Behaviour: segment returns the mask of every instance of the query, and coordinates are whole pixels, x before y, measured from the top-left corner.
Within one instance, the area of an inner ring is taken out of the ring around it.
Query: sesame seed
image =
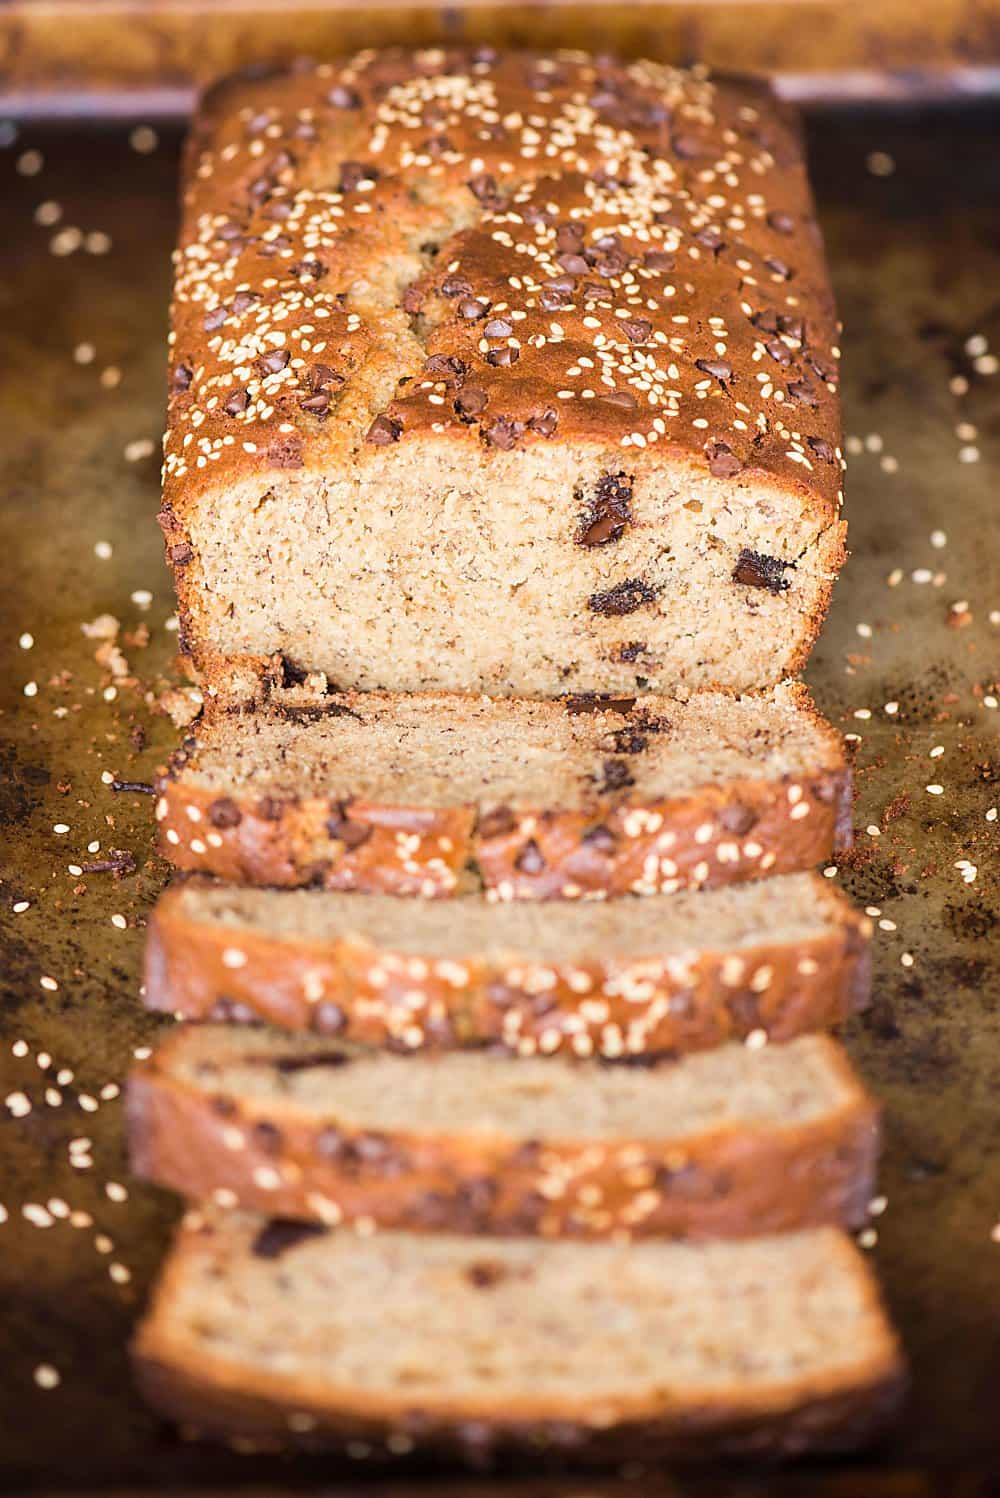
[[[33,1378],[37,1386],[42,1389],[48,1391],[55,1389],[61,1383],[61,1377],[57,1369],[50,1364],[43,1363],[38,1365],[34,1370]]]

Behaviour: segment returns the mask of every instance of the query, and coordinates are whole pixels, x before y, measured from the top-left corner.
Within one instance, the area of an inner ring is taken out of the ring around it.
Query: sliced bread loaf
[[[284,1216],[389,1228],[582,1236],[735,1237],[825,1223],[859,1224],[872,1194],[878,1144],[877,1111],[838,1044],[823,1036],[801,1037],[785,1046],[755,1050],[736,1044],[638,1068],[561,1059],[525,1060],[473,1051],[439,1052],[416,1057],[366,1050],[306,1036],[219,1026],[184,1026],[173,1032],[129,1081],[129,1129],[135,1172],[192,1198]]]
[[[686,701],[655,697],[610,701],[515,702],[454,695],[279,694],[251,713],[213,711],[200,723],[161,782],[157,806],[161,850],[175,865],[242,882],[435,896],[453,893],[470,861],[493,896],[501,899],[662,892],[717,885],[812,867],[850,837],[851,781],[840,736],[817,715],[803,686],[786,684],[756,698],[705,692]]]
[[[770,1456],[851,1447],[871,1437],[896,1404],[904,1381],[901,1355],[869,1269],[850,1240],[831,1228],[737,1243],[615,1245],[383,1233],[368,1239],[235,1213],[189,1212],[132,1348],[141,1387],[152,1405],[196,1433],[237,1440],[242,1448],[328,1448],[374,1460],[424,1451],[483,1460],[505,1448],[581,1461],[719,1456]]]
[[[837,1024],[865,1002],[869,988],[869,923],[830,882],[812,874],[797,874],[724,888],[601,902],[489,903],[476,893],[441,902],[314,890],[262,890],[192,879],[177,883],[162,896],[151,918],[146,954],[145,1003],[187,1018],[271,1022],[285,1027],[408,1049],[497,1042],[527,1056],[568,1050],[579,1056],[696,1050],[757,1031],[774,1041]]]

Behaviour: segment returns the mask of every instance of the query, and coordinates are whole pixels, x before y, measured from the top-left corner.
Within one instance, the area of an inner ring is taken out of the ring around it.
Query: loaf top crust
[[[480,50],[366,51],[349,60],[225,80],[205,97],[189,140],[172,322],[169,420],[165,442],[164,507],[180,516],[212,488],[295,468],[312,475],[365,464],[405,481],[405,453],[416,443],[459,442],[508,453],[551,442],[594,442],[646,471],[676,459],[740,486],[741,475],[797,495],[823,518],[838,513],[841,472],[835,315],[794,116],[759,83],[571,52],[502,54]],[[615,532],[614,494],[593,515],[594,543]]]

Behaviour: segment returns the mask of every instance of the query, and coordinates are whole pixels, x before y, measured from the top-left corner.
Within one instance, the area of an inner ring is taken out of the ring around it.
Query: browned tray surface
[[[0,1222],[0,1481],[12,1488],[178,1487],[331,1478],[332,1464],[282,1466],[180,1443],[142,1410],[128,1383],[125,1339],[164,1248],[174,1204],[129,1179],[123,1155],[121,1085],[133,1051],[157,1032],[137,1001],[143,923],[164,870],[150,855],[150,799],[102,784],[102,772],[147,781],[176,731],[147,705],[143,691],[167,666],[177,637],[163,627],[172,609],[155,520],[165,324],[178,138],[171,134],[149,155],[130,148],[127,129],[50,131],[32,125],[0,152],[4,231],[0,246],[0,546],[7,565],[0,601],[0,941],[2,948],[0,1071],[4,1221]],[[1000,437],[999,111],[961,115],[815,116],[810,129],[815,178],[844,318],[846,417],[851,438],[869,439],[851,461],[849,501],[854,553],[810,674],[821,704],[859,743],[858,855],[838,875],[856,899],[879,910],[875,1007],[849,1036],[853,1053],[887,1106],[886,1197],[873,1251],[915,1366],[914,1398],[877,1468],[811,1468],[778,1480],[636,1482],[634,1493],[848,1497],[979,1493],[978,1483],[918,1475],[941,1464],[1000,1469],[1000,1233],[1000,1012],[996,822],[986,816],[1000,801],[1000,571],[995,494]],[[140,683],[114,682],[80,627],[105,611],[152,634],[148,645],[118,641]],[[74,872],[115,848],[135,856],[136,873]],[[582,1480],[565,1493],[610,1498],[618,1487]],[[503,1492],[538,1498],[554,1490],[530,1482]],[[461,1483],[432,1491],[479,1498],[484,1489]]]

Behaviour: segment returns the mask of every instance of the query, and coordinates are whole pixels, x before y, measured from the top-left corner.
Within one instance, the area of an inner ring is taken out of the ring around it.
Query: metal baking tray
[[[142,122],[6,125],[0,108],[0,556],[0,1016],[0,1485],[12,1491],[208,1491],[322,1484],[325,1492],[366,1492],[365,1474],[311,1461],[280,1462],[182,1442],[141,1407],[129,1380],[126,1339],[166,1246],[177,1204],[130,1179],[124,1155],[122,1085],[135,1049],[151,1044],[159,1026],[138,1001],[143,925],[166,871],[152,854],[150,797],[115,784],[148,782],[178,733],[159,705],[177,647],[156,519],[165,335],[180,129]],[[874,1006],[848,1032],[851,1051],[886,1107],[886,1150],[869,1243],[913,1363],[914,1393],[894,1436],[860,1463],[799,1467],[781,1476],[682,1477],[637,1473],[625,1484],[585,1478],[565,1485],[433,1481],[413,1491],[476,1498],[618,1498],[624,1494],[831,1498],[983,1498],[1000,1462],[1000,1000],[996,809],[1000,802],[1000,569],[995,495],[1000,438],[1000,106],[811,113],[807,140],[842,315],[852,557],[808,674],[823,710],[857,741],[857,849],[832,876],[877,917]],[[120,621],[119,658],[101,636],[101,614]]]

